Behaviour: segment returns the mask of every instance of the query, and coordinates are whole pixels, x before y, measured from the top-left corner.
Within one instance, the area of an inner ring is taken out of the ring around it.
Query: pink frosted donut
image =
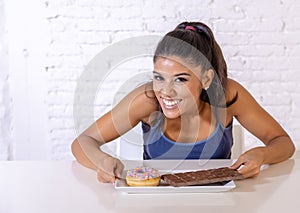
[[[133,169],[127,171],[126,180],[127,184],[130,186],[155,186],[159,185],[160,181],[160,175],[158,172],[158,170],[148,167],[137,167]]]

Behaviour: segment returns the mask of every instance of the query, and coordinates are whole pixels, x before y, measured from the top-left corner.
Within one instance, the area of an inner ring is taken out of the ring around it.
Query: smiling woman
[[[232,142],[232,124],[227,129],[219,125],[220,121],[219,116],[212,121],[208,114],[211,113],[210,108],[208,104],[200,100],[200,95],[204,88],[208,88],[212,81],[214,75],[212,70],[208,70],[202,74],[200,66],[193,71],[181,64],[179,59],[174,59],[162,57],[155,60],[154,69],[153,90],[162,112],[161,116],[157,116],[157,122],[150,127],[146,128],[148,122],[143,122],[144,130],[144,159],[185,159],[218,158],[230,158]],[[206,119],[203,112],[206,107]]]
[[[117,104],[112,110],[101,117],[73,141],[72,148],[73,154],[82,165],[96,170],[98,179],[103,182],[113,182],[117,177],[121,177],[124,166],[120,160],[100,150],[99,146],[115,139],[124,134],[138,124],[142,123],[144,143],[144,159],[230,159],[233,142],[232,129],[232,122],[234,117],[250,132],[261,140],[266,146],[253,148],[240,155],[238,159],[230,168],[237,169],[246,178],[258,175],[262,164],[276,163],[288,159],[294,152],[294,145],[287,133],[282,128],[254,99],[245,88],[235,81],[227,78],[227,67],[221,50],[208,26],[199,22],[183,22],[170,32],[166,34],[158,44],[154,56],[154,61],[153,81],[146,83],[135,89]]]
[[[153,89],[156,97],[166,117],[170,118],[175,117],[175,118],[180,116],[180,114],[184,114],[184,106],[194,104],[200,105],[199,100],[201,90],[202,90],[200,82],[196,75],[191,71],[180,63],[170,59],[165,58],[161,58],[156,61],[154,68],[156,71],[153,72]],[[168,116],[168,112],[173,113],[173,115]],[[197,108],[200,106],[194,106]]]

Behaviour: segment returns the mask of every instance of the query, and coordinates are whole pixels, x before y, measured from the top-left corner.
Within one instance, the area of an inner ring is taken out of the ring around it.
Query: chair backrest
[[[119,138],[115,140],[105,144],[101,146],[101,150],[113,156],[117,157],[122,160],[142,160],[143,158],[143,142],[142,129],[140,124],[137,125],[137,126],[123,135]]]
[[[231,151],[232,151],[231,159],[236,159],[244,152],[245,148],[244,130],[242,126],[238,124],[234,124],[233,127],[233,146]]]
[[[139,125],[131,130],[122,137],[111,142],[105,144],[101,146],[101,150],[102,150],[113,156],[120,158],[122,160],[143,160],[143,140],[141,131],[141,127]],[[232,149],[232,154],[231,159],[237,159],[241,153],[242,154],[245,148],[244,141],[244,130],[242,126],[238,124],[233,124],[233,139],[234,143]]]

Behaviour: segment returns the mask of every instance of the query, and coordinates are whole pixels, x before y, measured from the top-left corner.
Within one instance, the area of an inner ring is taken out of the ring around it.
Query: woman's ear
[[[211,69],[207,69],[209,70],[206,70],[202,76],[202,78],[201,82],[204,89],[207,90],[210,86],[214,77],[214,71]]]

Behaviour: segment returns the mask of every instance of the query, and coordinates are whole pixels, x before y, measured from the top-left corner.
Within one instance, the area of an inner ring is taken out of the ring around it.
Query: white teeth
[[[166,99],[162,99],[163,103],[168,106],[172,106],[176,105],[181,101],[179,100],[173,100],[171,101]]]

